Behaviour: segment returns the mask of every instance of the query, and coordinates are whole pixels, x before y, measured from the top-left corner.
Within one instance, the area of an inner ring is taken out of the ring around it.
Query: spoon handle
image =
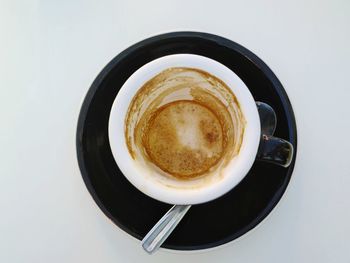
[[[150,254],[154,253],[163,243],[171,233],[192,205],[174,205],[157,223],[148,233],[142,240],[142,246],[145,251]]]

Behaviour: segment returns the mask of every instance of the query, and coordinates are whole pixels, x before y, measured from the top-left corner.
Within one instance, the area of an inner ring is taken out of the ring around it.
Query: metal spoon
[[[187,212],[192,205],[174,205],[157,223],[148,233],[142,240],[142,247],[147,253],[151,254],[158,250],[159,248],[175,228],[180,221]]]
[[[152,254],[160,248],[160,247],[182,219],[189,209],[190,209],[191,205],[174,205],[157,223],[148,233],[143,239],[141,243],[143,248],[147,253]],[[267,104],[260,102],[256,102],[260,119],[261,125],[261,130],[262,134],[273,135],[276,127],[277,121],[276,115],[273,109]]]

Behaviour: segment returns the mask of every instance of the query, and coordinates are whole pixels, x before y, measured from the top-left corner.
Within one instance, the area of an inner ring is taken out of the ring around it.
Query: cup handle
[[[262,161],[270,162],[284,167],[288,167],[292,161],[294,148],[291,143],[283,139],[272,136],[274,132],[276,127],[277,121],[276,115],[272,107],[265,103],[261,102],[256,102],[260,119],[261,125],[261,131],[262,133],[257,155],[256,159]]]
[[[293,150],[293,145],[289,142],[283,139],[271,136],[272,135],[262,135],[259,147],[258,149],[257,160],[269,162],[285,167],[289,166],[292,160],[293,154],[294,148]]]

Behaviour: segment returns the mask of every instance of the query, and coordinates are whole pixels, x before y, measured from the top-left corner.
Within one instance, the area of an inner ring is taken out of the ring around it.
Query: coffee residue
[[[169,103],[155,111],[149,123],[148,132],[142,134],[142,143],[147,153],[150,160],[164,171],[172,175],[182,179],[194,177],[203,174],[219,161],[225,149],[223,139],[223,134],[220,121],[214,113],[205,106],[193,101],[182,100]]]
[[[208,73],[198,69],[181,67],[168,69],[160,73],[144,84],[138,91],[130,103],[125,121],[125,135],[128,149],[133,159],[143,162],[151,167],[158,167],[164,176],[173,177],[183,180],[194,179],[203,176],[209,176],[219,169],[223,169],[238,153],[241,146],[245,125],[245,121],[238,102],[232,91],[223,81]]]

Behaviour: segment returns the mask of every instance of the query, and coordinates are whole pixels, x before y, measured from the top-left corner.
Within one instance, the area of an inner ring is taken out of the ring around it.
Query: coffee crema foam
[[[166,69],[145,83],[138,91],[130,103],[125,120],[125,134],[128,150],[134,160],[165,178],[185,181],[203,179],[215,174],[220,177],[220,172],[238,153],[241,147],[245,124],[245,120],[237,100],[230,88],[222,81],[216,77],[204,71],[193,68],[178,67]]]

